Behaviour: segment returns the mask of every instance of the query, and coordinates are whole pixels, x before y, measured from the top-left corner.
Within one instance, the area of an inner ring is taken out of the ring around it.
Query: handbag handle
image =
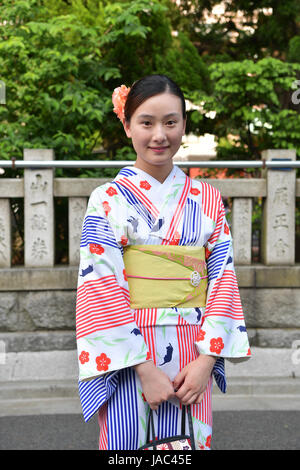
[[[181,434],[185,436],[185,431],[186,411],[186,407],[188,412],[189,434],[190,437],[192,450],[195,450],[195,444],[193,428],[191,412],[191,408],[190,405],[186,406],[182,404],[181,425]],[[152,440],[152,445],[154,450],[156,450],[155,441],[155,432],[153,416],[153,412],[151,408],[150,409],[148,420],[146,442],[150,442],[150,428],[151,426]]]
[[[195,446],[194,433],[192,420],[191,409],[190,405],[187,406],[183,405],[182,408],[183,408],[182,411],[181,431],[184,436],[185,432],[185,417],[186,407],[187,409],[188,415],[189,431],[189,435],[190,437],[192,450],[195,450],[196,447]]]

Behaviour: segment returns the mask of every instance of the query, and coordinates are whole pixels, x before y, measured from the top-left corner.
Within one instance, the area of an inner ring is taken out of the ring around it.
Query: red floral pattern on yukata
[[[102,204],[106,217],[111,210],[111,208],[108,202],[109,201],[104,201]]]
[[[216,354],[220,354],[221,352],[224,347],[224,345],[223,341],[221,337],[217,337],[219,338],[215,338],[211,339],[210,344],[210,350],[211,352],[215,352]]]
[[[202,341],[206,338],[205,337],[206,332],[202,330],[200,330],[198,335],[196,339],[196,341]]]
[[[180,234],[177,232],[175,232],[175,233],[172,240],[171,240],[169,244],[172,245],[178,245],[180,241]]]
[[[145,180],[140,182],[140,187],[146,190],[150,190],[151,189],[151,185]]]
[[[126,246],[128,242],[128,239],[124,236],[126,235],[122,235],[121,238],[121,244],[124,246]]]
[[[100,244],[90,244],[89,247],[91,253],[100,255],[103,254],[105,250],[104,249]]]
[[[106,193],[110,196],[116,195],[118,194],[116,190],[116,189],[111,186],[106,190]]]
[[[111,363],[111,359],[104,353],[100,354],[102,355],[96,357],[97,369],[99,371],[107,371],[108,369],[109,364]]]
[[[205,446],[209,448],[211,447],[211,437],[212,437],[210,434],[208,437],[207,435]]]
[[[80,360],[81,364],[83,364],[87,362],[89,362],[89,353],[85,351],[82,351],[79,357],[79,362]]]
[[[191,188],[190,193],[197,196],[198,195],[200,194],[200,191],[196,188]]]
[[[211,252],[206,246],[205,251],[205,259],[208,259],[211,253]]]

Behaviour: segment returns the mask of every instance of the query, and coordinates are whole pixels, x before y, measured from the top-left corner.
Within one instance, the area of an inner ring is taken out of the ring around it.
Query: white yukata
[[[99,450],[134,450],[145,444],[147,418],[149,411],[138,376],[132,366],[150,360],[173,380],[179,371],[201,354],[216,356],[217,360],[201,404],[191,405],[195,442],[198,449],[209,449],[211,445],[212,429],[211,400],[213,377],[222,392],[227,391],[223,359],[238,360],[250,358],[250,351],[233,261],[232,239],[226,219],[220,192],[207,183],[189,178],[175,165],[163,184],[138,168],[128,166],[122,169],[113,181],[95,189],[91,195],[83,225],[76,311],[76,324],[79,372],[79,391],[85,422],[97,412],[100,426]],[[164,245],[185,245],[205,247],[208,276],[208,283],[206,307],[192,308],[143,308],[134,310],[130,308],[130,295],[123,259],[124,247],[130,245]],[[158,411],[153,413],[156,434],[158,439],[180,434],[181,426],[181,408],[178,398],[160,404]]]

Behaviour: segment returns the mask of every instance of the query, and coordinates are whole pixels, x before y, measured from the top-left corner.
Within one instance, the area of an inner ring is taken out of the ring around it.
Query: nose
[[[157,143],[163,143],[165,140],[166,142],[166,135],[164,129],[164,128],[161,124],[157,124],[154,128],[153,135],[153,141]]]

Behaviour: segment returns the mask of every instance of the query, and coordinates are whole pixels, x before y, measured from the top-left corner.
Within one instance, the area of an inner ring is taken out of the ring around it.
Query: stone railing
[[[68,206],[69,230],[69,264],[73,266],[78,264],[82,221],[86,208],[88,197],[94,188],[110,179],[102,178],[54,178],[53,169],[42,168],[24,169],[24,179],[0,179],[0,268],[10,268],[12,256],[10,198],[24,198],[24,267],[53,267],[55,256],[54,228],[55,224],[54,205],[54,197],[67,197],[69,202]],[[236,179],[209,179],[210,183],[221,191],[222,197],[233,197],[232,218],[232,231],[234,239],[235,265],[251,265],[252,241],[252,201],[254,197],[261,197],[265,200],[263,205],[261,259],[263,264],[267,266],[295,265],[295,201],[300,195],[300,180],[296,180],[296,169],[274,169],[262,170],[262,178]],[[53,150],[35,150],[24,150],[24,160],[35,161],[54,160]],[[266,160],[283,159],[296,160],[295,152],[290,150],[267,150],[262,157]]]
[[[74,337],[75,322],[74,316],[81,230],[88,198],[94,188],[109,180],[89,178],[55,178],[53,169],[41,167],[24,169],[24,178],[0,178],[0,339],[3,338],[11,351],[27,350],[70,349],[75,348]],[[295,211],[296,197],[300,197],[300,179],[296,180],[296,169],[265,168],[261,173],[261,178],[231,179],[209,179],[209,183],[219,189],[223,197],[229,197],[233,199],[231,228],[233,234],[235,263],[247,325],[252,331],[253,344],[265,347],[290,347],[292,340],[300,338],[300,265],[295,262]],[[55,265],[55,230],[54,197],[68,197],[69,239],[69,265]],[[24,198],[24,266],[12,266],[11,219],[10,198]],[[259,197],[263,198],[261,263],[253,263],[251,258],[252,248],[252,200]],[[296,160],[295,150],[268,150],[263,153],[263,160]],[[24,150],[24,161],[54,160],[53,150]]]

